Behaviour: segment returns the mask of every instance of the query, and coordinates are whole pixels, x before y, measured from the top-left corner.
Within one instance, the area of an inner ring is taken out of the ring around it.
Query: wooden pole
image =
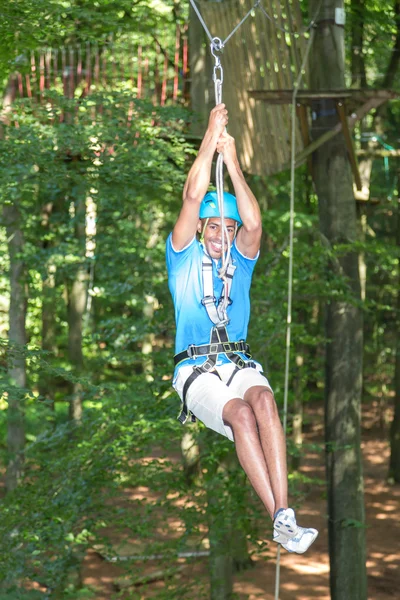
[[[325,426],[326,472],[328,488],[328,520],[331,600],[354,599],[367,600],[366,552],[365,541],[365,519],[361,446],[361,408],[363,345],[363,324],[358,257],[354,244],[358,239],[357,217],[352,182],[352,175],[344,136],[335,135],[344,129],[336,111],[334,99],[328,103],[319,101],[313,105],[312,137],[317,141],[325,135],[330,137],[313,152],[314,183],[319,203],[319,217],[321,236],[329,247],[331,255],[328,278],[332,278],[332,270],[343,282],[347,290],[330,298],[325,307],[326,364],[325,369]],[[317,90],[339,90],[345,88],[344,63],[344,29],[341,18],[344,14],[344,0],[310,0],[310,16],[320,8],[310,59],[310,87]],[[339,251],[335,250],[338,244],[343,248]]]

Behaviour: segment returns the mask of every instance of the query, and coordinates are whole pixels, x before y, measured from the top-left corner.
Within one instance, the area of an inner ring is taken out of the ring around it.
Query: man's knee
[[[236,428],[247,429],[254,427],[256,424],[255,416],[252,407],[248,403],[240,399],[233,399],[226,404],[223,411],[223,419],[235,430]]]
[[[245,398],[246,401],[252,409],[256,415],[262,413],[270,415],[278,414],[278,410],[273,393],[272,391],[265,387],[257,386],[249,389]]]

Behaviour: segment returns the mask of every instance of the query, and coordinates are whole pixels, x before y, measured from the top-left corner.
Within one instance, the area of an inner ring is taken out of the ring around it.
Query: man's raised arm
[[[188,174],[183,192],[183,204],[177,221],[173,229],[172,240],[173,246],[176,251],[180,251],[191,242],[196,233],[199,217],[199,213],[200,205],[208,189],[210,181],[212,162],[217,146],[218,141],[228,122],[228,113],[224,104],[220,104],[211,110],[207,129],[204,136],[197,156]]]
[[[217,151],[223,153],[225,163],[234,188],[239,213],[242,220],[243,224],[238,233],[236,243],[238,248],[243,255],[251,258],[255,258],[259,250],[262,231],[261,215],[258,203],[255,197],[247,183],[242,172],[237,155],[234,138],[227,133],[223,133],[221,136],[217,146]]]

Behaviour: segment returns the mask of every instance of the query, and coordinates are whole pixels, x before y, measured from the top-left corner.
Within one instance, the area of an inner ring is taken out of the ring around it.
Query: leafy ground
[[[386,600],[397,598],[400,582],[398,568],[400,557],[400,526],[398,517],[400,508],[400,486],[390,486],[386,481],[389,453],[387,433],[379,428],[374,408],[369,407],[363,414],[363,447],[367,525],[368,575],[369,600]],[[126,571],[118,564],[107,561],[100,553],[93,549],[87,553],[83,566],[83,585],[95,593],[89,597],[99,600],[110,600],[114,598],[144,600],[152,598],[169,598],[163,577],[172,568],[180,583],[178,596],[187,600],[203,600],[209,597],[207,586],[207,557],[201,557],[193,560],[189,563],[182,559],[166,562],[153,560],[135,564],[135,573],[142,577],[142,584],[117,592],[116,584],[126,577]],[[327,550],[326,507],[324,487],[316,485],[307,490],[299,514],[299,522],[319,528],[320,535],[310,551],[301,556],[281,552],[280,600],[329,600],[329,562]],[[239,600],[274,600],[276,547],[271,543],[267,551],[254,557],[254,567],[236,575],[234,585],[235,597]],[[306,475],[324,479],[323,454],[314,449],[322,442],[323,420],[321,411],[309,411],[311,426],[304,443],[310,448],[303,460],[302,472]],[[130,489],[117,501],[124,504],[133,500],[150,499],[148,490],[141,488]],[[128,554],[140,553],[140,540],[125,540],[125,549]],[[146,583],[145,577],[153,578],[157,580]],[[163,535],[160,530],[160,542]]]

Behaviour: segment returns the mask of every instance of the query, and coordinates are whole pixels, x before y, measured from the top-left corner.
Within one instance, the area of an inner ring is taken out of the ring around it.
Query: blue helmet
[[[203,199],[200,208],[200,213],[199,215],[201,219],[205,218],[220,217],[217,192],[213,191],[207,193]],[[224,210],[224,217],[235,220],[242,226],[242,220],[238,211],[236,197],[225,191],[223,192]]]

